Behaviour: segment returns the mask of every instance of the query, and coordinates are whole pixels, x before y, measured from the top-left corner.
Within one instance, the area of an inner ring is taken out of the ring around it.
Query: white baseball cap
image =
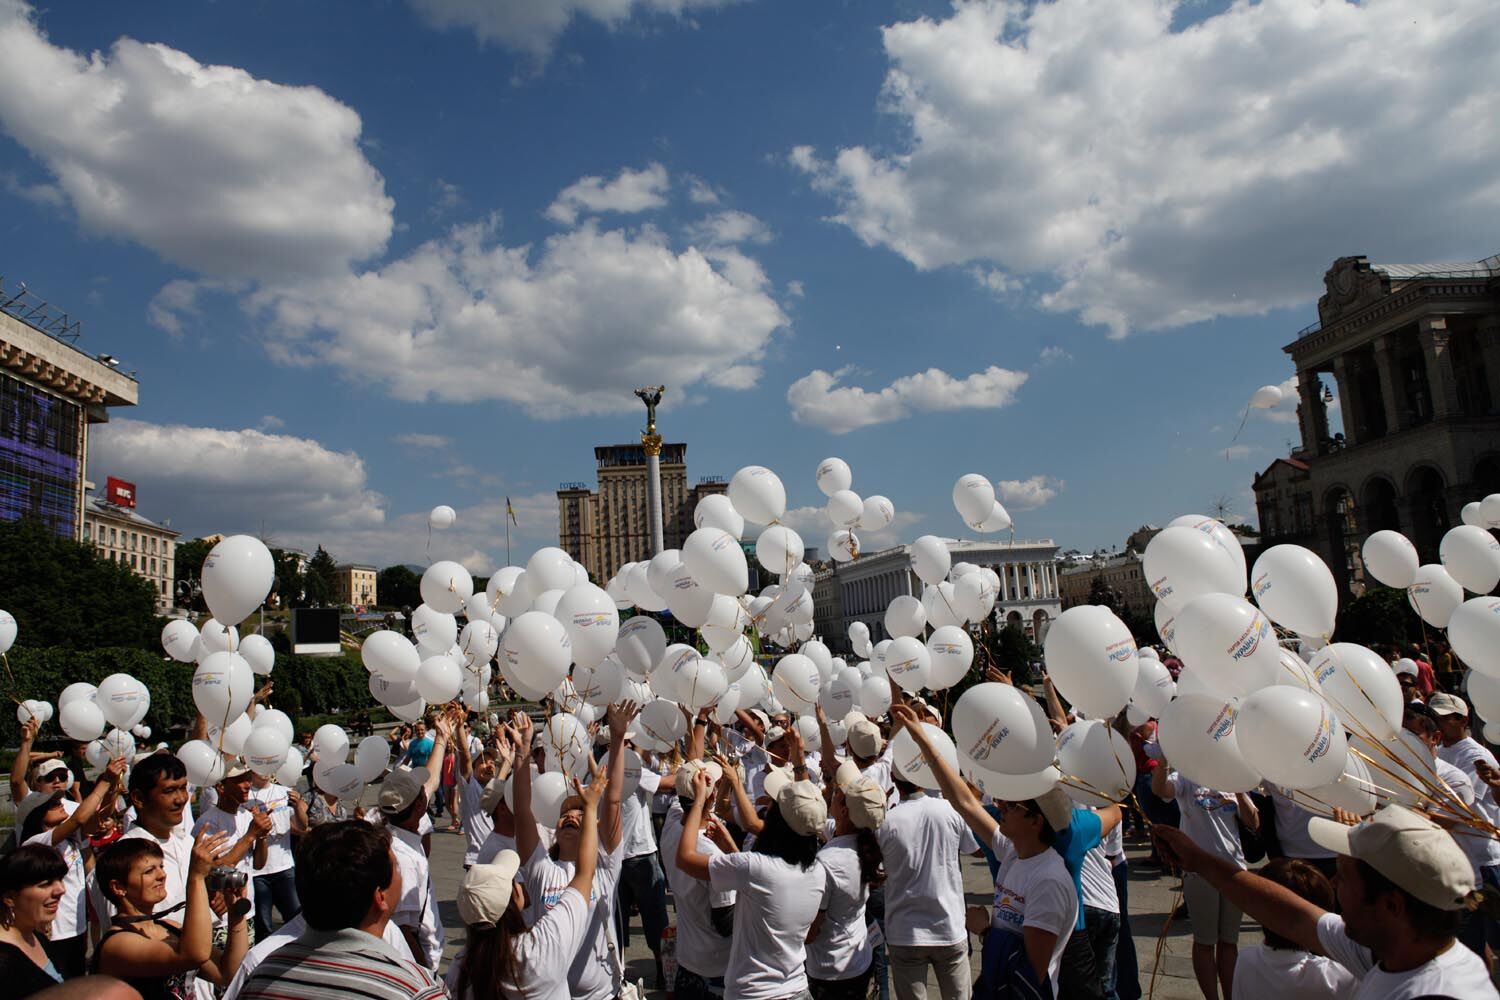
[[[878,756],[884,748],[884,740],[877,725],[862,714],[849,725],[846,741],[849,750],[858,757],[866,759]]]
[[[793,832],[803,836],[813,836],[822,831],[827,820],[827,804],[820,790],[810,780],[784,782],[775,797],[776,808]]]
[[[1452,835],[1425,817],[1400,805],[1391,804],[1377,811],[1369,818],[1354,826],[1318,817],[1309,820],[1308,835],[1322,848],[1365,862],[1397,886],[1428,905],[1450,911],[1462,908],[1476,887],[1472,865]]]
[[[378,801],[380,811],[387,816],[395,816],[405,811],[418,798],[429,778],[429,771],[424,767],[406,771],[398,769],[391,772],[383,782]]]
[[[681,798],[696,797],[694,778],[699,771],[707,771],[715,787],[723,775],[723,769],[717,762],[711,761],[691,760],[681,765],[676,772],[675,794]]]
[[[1469,713],[1468,706],[1462,699],[1451,694],[1439,692],[1434,694],[1428,699],[1427,706],[1435,715],[1458,715],[1468,719]]]
[[[520,863],[518,853],[510,850],[501,850],[491,864],[473,864],[464,875],[457,898],[457,909],[466,926],[495,927],[509,909],[513,894],[513,885]]]

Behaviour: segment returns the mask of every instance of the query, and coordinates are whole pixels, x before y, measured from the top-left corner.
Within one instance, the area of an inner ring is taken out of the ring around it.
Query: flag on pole
[[[512,523],[518,526],[514,509],[508,496],[506,498],[506,512]]]

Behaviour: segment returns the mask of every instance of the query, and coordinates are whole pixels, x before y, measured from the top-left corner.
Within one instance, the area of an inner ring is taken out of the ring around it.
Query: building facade
[[[378,603],[376,585],[378,572],[375,567],[355,564],[339,564],[336,568],[336,600],[338,604],[362,607],[369,607]]]
[[[1155,599],[1146,580],[1140,555],[1132,549],[1120,554],[1088,558],[1061,570],[1059,574],[1059,593],[1062,610],[1089,603],[1097,579],[1117,595],[1121,606],[1134,614],[1150,618],[1154,611]]]
[[[108,355],[90,356],[62,337],[77,338],[77,325],[52,319],[43,302],[32,308],[25,291],[12,295],[0,288],[0,519],[36,518],[63,537],[84,540],[88,432],[91,425],[108,421],[108,407],[135,405],[139,399],[136,380],[116,370]]]
[[[651,558],[651,549],[646,448],[638,443],[596,446],[597,489],[591,490],[582,482],[563,483],[557,491],[559,510],[559,545],[588,570],[596,584],[607,580],[624,564]],[[693,510],[704,496],[727,491],[727,483],[718,477],[706,477],[693,487],[687,486],[686,443],[664,443],[660,455],[664,548],[678,548],[694,529]]]
[[[1324,276],[1325,292],[1318,302],[1319,320],[1284,348],[1297,370],[1300,447],[1256,476],[1255,489],[1263,543],[1296,542],[1320,552],[1347,593],[1360,593],[1366,583],[1358,550],[1369,533],[1385,528],[1401,531],[1415,544],[1424,563],[1437,561],[1439,539],[1458,522],[1463,504],[1500,490],[1500,259],[1500,255],[1470,264],[1382,265],[1361,257],[1339,258]],[[1329,409],[1336,389],[1342,431],[1331,433]]]
[[[884,620],[887,607],[899,595],[921,596],[923,584],[911,569],[911,545],[904,545],[863,555],[851,562],[834,564],[822,581],[814,577],[815,620],[820,634],[832,650],[848,651],[848,627],[858,620],[867,624],[873,642],[889,637]],[[1042,639],[1050,622],[1061,613],[1057,564],[1058,547],[1052,540],[1001,542],[947,540],[953,563],[966,562],[996,571],[1002,587],[993,612],[998,625],[1017,624],[1036,640]]]
[[[83,526],[83,540],[90,542],[108,559],[125,564],[150,583],[156,592],[158,610],[164,613],[173,606],[175,594],[175,547],[179,533],[146,518],[128,507],[110,503],[102,497],[91,495],[86,498]]]

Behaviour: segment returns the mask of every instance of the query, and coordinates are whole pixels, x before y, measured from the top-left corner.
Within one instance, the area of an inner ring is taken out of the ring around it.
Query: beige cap
[[[790,767],[767,767],[762,787],[764,795],[774,801],[778,799],[781,789],[794,780]]]
[[[786,735],[786,730],[781,726],[777,725],[773,725],[765,732],[765,745],[767,746],[781,739]]]
[[[415,801],[429,779],[429,771],[425,768],[415,768],[409,771],[395,770],[388,774],[382,786],[378,801],[380,812],[392,816],[402,813]]]
[[[35,774],[36,780],[41,780],[46,776],[54,772],[59,771],[70,773],[68,766],[62,759],[57,758],[53,758],[43,762],[37,766]]]
[[[486,815],[491,814],[504,799],[504,795],[510,780],[497,777],[490,780],[483,788],[480,799],[480,808]]]
[[[851,821],[858,828],[874,831],[879,829],[885,818],[887,807],[887,797],[880,785],[873,779],[860,775],[851,781],[840,785]]]
[[[1319,817],[1309,819],[1308,832],[1313,841],[1326,849],[1365,862],[1399,887],[1423,902],[1443,910],[1459,910],[1476,887],[1471,863],[1452,835],[1425,817],[1404,807],[1392,804],[1381,809],[1355,827]]]
[[[241,758],[235,757],[233,758],[226,758],[225,769],[220,781],[234,779],[245,775],[251,773],[249,769]]]
[[[913,701],[923,712],[933,717],[936,725],[941,726],[943,721],[942,713],[933,705],[921,698],[917,698]]]
[[[837,767],[834,780],[836,786],[841,788],[861,778],[862,772],[856,763],[851,760],[844,760]]]
[[[1427,706],[1435,715],[1459,715],[1465,718],[1469,716],[1468,705],[1461,699],[1451,694],[1439,692],[1432,695],[1427,702]]]
[[[1070,827],[1074,803],[1063,788],[1058,787],[1054,787],[1034,800],[1054,832],[1059,833]]]
[[[763,731],[769,730],[771,724],[769,716],[762,710],[757,708],[753,708],[749,710],[748,714],[755,718]]]
[[[846,744],[851,753],[861,758],[868,759],[878,756],[884,748],[885,742],[877,725],[867,717],[861,716],[849,725]]]
[[[473,864],[464,875],[457,898],[457,909],[466,926],[493,927],[503,918],[512,901],[513,885],[520,863],[518,853],[510,850],[501,850],[491,864]]]
[[[786,781],[775,796],[776,807],[793,832],[803,836],[813,836],[822,831],[827,819],[827,805],[820,790],[811,781]]]
[[[59,790],[50,792],[32,791],[23,799],[17,808],[16,815],[16,826],[18,830],[24,827],[28,818],[39,809],[49,808],[64,797],[65,791]]]
[[[687,798],[690,790],[694,789],[694,779],[699,770],[707,770],[715,787],[723,776],[723,769],[717,762],[694,760],[686,762],[677,769],[675,782],[676,796]]]

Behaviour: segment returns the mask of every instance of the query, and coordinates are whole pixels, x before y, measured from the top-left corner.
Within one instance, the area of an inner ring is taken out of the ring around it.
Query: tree
[[[174,577],[180,586],[185,585],[184,594],[190,588],[196,590],[196,585],[201,579],[202,567],[207,556],[212,549],[212,543],[200,538],[178,543],[174,553]],[[200,612],[207,612],[207,606],[199,592],[190,598],[179,597],[178,604]]]
[[[320,545],[309,562],[303,576],[304,601],[301,606],[312,607],[328,606],[334,603],[337,590],[337,567],[331,555]]]
[[[1404,650],[1409,643],[1420,641],[1423,636],[1422,623],[1413,610],[1404,591],[1387,587],[1376,586],[1368,588],[1365,594],[1349,603],[1339,615],[1338,639],[1371,647],[1379,645],[1396,645]]]
[[[1032,680],[1031,664],[1041,659],[1041,652],[1019,623],[1010,622],[998,633],[996,658],[998,666],[1011,674],[1014,684],[1028,683]]]
[[[415,608],[423,603],[420,592],[420,576],[407,566],[397,564],[380,571],[377,577],[377,594],[380,606],[392,608]]]
[[[300,566],[300,554],[280,549],[271,549],[273,560],[276,584],[275,591],[280,608],[289,608],[300,605],[303,595],[303,578]]]
[[[16,646],[79,649],[113,647],[156,648],[159,638],[155,588],[126,564],[105,559],[93,545],[60,537],[37,520],[0,521],[0,578],[6,581],[5,605],[20,625]]]

